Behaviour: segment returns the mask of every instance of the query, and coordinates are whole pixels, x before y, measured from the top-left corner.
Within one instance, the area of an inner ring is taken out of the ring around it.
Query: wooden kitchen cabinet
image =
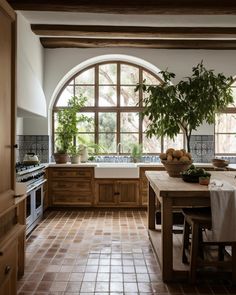
[[[106,180],[102,180],[100,179],[95,181],[95,192],[96,198],[95,205],[99,206],[120,207],[139,207],[139,180],[123,180],[119,179],[113,180],[110,179]]]
[[[10,242],[8,240],[2,248],[0,247],[0,279],[0,294],[7,295],[17,294],[16,293],[17,270],[18,259],[17,255],[18,251],[18,247],[17,240],[15,239],[11,239]]]
[[[0,295],[16,295],[17,291],[16,287],[17,277],[23,275],[24,271],[24,267],[25,251],[24,247],[25,243],[25,196],[15,197],[15,120],[16,116],[15,99],[15,68],[16,46],[15,42],[16,36],[16,16],[14,11],[5,0],[0,0],[0,66],[1,64],[0,73],[0,163],[2,171],[0,181]]]
[[[62,167],[58,168],[52,167],[48,167],[48,180],[49,206],[89,206],[93,205],[94,197],[94,169],[89,167],[64,168]]]

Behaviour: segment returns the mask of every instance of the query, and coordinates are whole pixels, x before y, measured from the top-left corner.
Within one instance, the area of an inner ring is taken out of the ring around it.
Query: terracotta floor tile
[[[79,293],[81,286],[82,282],[68,282],[67,286],[66,287],[66,292],[68,292]]]
[[[119,282],[110,282],[110,291],[113,292],[123,292],[123,283]]]
[[[109,292],[109,282],[96,282],[96,284],[95,291],[97,295],[97,292],[103,292],[104,295],[104,292]]]
[[[50,288],[50,291],[55,292],[56,290],[56,292],[60,291],[64,292],[65,291],[67,286],[67,282],[55,282],[57,281],[53,282]]]
[[[217,279],[209,280],[199,279],[199,283],[195,286],[181,283],[164,284],[162,281],[160,268],[156,261],[148,236],[146,228],[147,220],[147,212],[140,210],[104,210],[97,211],[93,210],[61,211],[53,211],[46,213],[45,218],[27,240],[26,247],[26,264],[25,275],[18,283],[18,295],[76,295],[80,294],[107,295],[145,295],[195,295],[224,295],[228,294],[236,295],[236,287]]]

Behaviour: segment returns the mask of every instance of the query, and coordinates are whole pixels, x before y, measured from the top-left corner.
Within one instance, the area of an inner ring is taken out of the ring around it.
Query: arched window
[[[145,79],[147,85],[155,85],[161,83],[160,78],[156,75],[148,70],[136,64],[118,61],[109,61],[95,64],[82,70],[74,75],[64,86],[59,93],[55,101],[53,108],[52,124],[53,128],[53,137],[55,141],[56,135],[55,131],[57,126],[56,115],[57,111],[67,106],[68,99],[72,96],[81,94],[87,98],[87,102],[85,107],[80,111],[92,118],[91,122],[78,125],[79,132],[77,142],[81,138],[89,144],[94,143],[104,147],[104,154],[116,154],[118,143],[121,143],[121,153],[125,154],[129,153],[131,144],[136,143],[143,144],[143,153],[155,154],[159,153],[170,146],[182,148],[184,143],[182,134],[178,136],[174,141],[162,138],[157,139],[153,138],[149,139],[145,137],[145,132],[148,122],[144,117],[143,121],[141,117],[142,105],[142,91],[134,92],[136,85]]]
[[[225,111],[216,115],[215,128],[215,154],[219,156],[229,155],[234,156],[236,156],[236,79],[235,79],[232,85],[233,94],[234,98],[234,103],[228,107]]]

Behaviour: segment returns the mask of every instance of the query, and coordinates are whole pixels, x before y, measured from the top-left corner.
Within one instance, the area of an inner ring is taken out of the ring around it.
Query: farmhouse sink
[[[134,163],[98,163],[96,168],[95,166],[95,178],[139,178],[139,167]]]

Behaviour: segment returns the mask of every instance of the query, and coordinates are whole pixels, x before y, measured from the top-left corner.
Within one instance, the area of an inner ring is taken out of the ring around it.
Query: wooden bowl
[[[170,177],[181,177],[181,172],[185,171],[186,170],[191,166],[192,162],[193,161],[190,161],[187,163],[174,162],[170,161],[163,160],[161,161]]]
[[[229,162],[229,161],[222,159],[212,159],[212,163],[215,167],[219,168],[223,168],[227,166],[228,166]]]

